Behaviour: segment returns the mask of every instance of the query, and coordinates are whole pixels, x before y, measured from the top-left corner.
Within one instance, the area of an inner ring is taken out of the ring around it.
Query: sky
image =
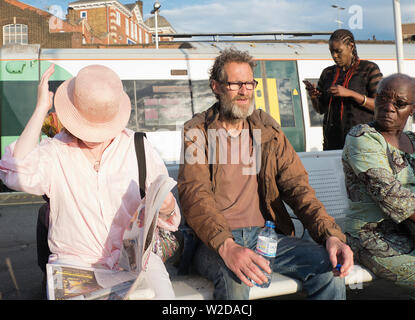
[[[394,27],[393,0],[158,0],[161,5],[160,14],[167,19],[178,33],[245,32],[331,32],[339,27],[346,28],[353,32],[356,40],[367,40],[375,36],[377,40],[394,40],[395,36]],[[69,3],[75,0],[20,0],[20,1],[53,13],[61,11],[65,14]],[[400,0],[401,14],[402,23],[415,23],[415,0]],[[154,0],[143,0],[143,11],[144,19],[150,18]],[[136,0],[119,0],[124,4],[132,3]],[[332,5],[336,5],[342,9],[333,8]]]

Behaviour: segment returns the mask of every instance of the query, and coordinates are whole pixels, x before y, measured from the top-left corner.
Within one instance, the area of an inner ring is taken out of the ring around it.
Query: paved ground
[[[29,205],[22,205],[0,206],[0,291],[1,299],[7,300],[12,299],[41,299],[41,285],[42,273],[37,265],[36,246],[36,230],[37,212],[41,204],[33,204]]]
[[[42,299],[42,289],[41,285],[42,277],[42,273],[37,265],[36,246],[36,225],[38,208],[42,205],[38,202],[37,204],[17,205],[0,205],[0,300],[37,300]],[[370,283],[364,283],[362,289],[347,290],[347,297],[350,300],[405,300],[409,299],[407,291],[383,280],[377,280]],[[293,299],[302,299],[302,295],[291,295],[277,298],[282,300]]]

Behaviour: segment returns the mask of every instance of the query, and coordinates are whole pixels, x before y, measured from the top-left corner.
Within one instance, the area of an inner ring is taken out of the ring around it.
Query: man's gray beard
[[[240,120],[244,120],[252,114],[255,106],[254,100],[252,97],[249,107],[246,111],[242,109],[234,102],[230,101],[225,97],[221,94],[219,101],[220,99],[220,113],[223,118],[223,119],[231,121]]]

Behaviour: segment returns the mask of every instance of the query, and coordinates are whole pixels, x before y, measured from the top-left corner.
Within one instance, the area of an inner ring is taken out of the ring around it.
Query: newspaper
[[[83,267],[59,264],[47,264],[47,285],[48,299],[53,300],[79,299],[86,300],[93,300],[150,299],[154,298],[154,292],[147,282],[145,274],[148,262],[155,240],[154,234],[157,223],[159,211],[163,201],[176,184],[174,180],[166,175],[159,175],[146,190],[145,205],[139,207],[130,224],[124,232],[123,245],[118,264],[120,270],[113,270]]]

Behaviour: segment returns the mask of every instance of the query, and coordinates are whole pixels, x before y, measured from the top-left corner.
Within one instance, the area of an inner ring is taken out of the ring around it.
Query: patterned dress
[[[415,153],[410,154],[402,151],[387,143],[381,134],[370,124],[356,125],[347,136],[342,158],[347,190],[350,204],[350,212],[345,221],[345,231],[348,242],[360,263],[366,266],[379,277],[387,279],[408,287],[415,292],[415,260],[414,223],[408,219],[415,211]],[[415,134],[411,132],[406,132],[407,135],[415,148]]]

